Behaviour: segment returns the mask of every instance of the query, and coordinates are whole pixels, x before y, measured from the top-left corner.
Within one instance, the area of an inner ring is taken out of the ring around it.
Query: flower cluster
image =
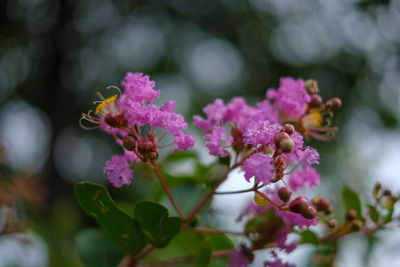
[[[83,114],[80,121],[83,128],[87,129],[100,128],[115,137],[117,143],[123,147],[124,151],[124,155],[114,155],[110,161],[107,161],[104,171],[108,176],[109,181],[116,187],[120,187],[125,184],[130,184],[133,172],[131,168],[132,164],[139,161],[151,162],[158,157],[158,148],[162,148],[170,145],[175,145],[175,151],[193,147],[194,141],[194,137],[183,131],[188,126],[183,116],[179,114],[174,113],[175,106],[175,102],[171,101],[165,103],[160,107],[153,104],[154,100],[160,96],[160,90],[154,90],[155,82],[150,80],[149,76],[138,73],[127,73],[122,83],[124,90],[122,93],[117,87],[108,87],[118,89],[119,95],[114,95],[108,98],[104,98],[99,92],[100,101],[96,101],[97,105],[93,115],[91,110],[87,114]],[[174,143],[167,145],[159,145],[167,133],[168,133],[175,137]],[[164,132],[160,137],[156,136],[155,127],[163,128]],[[84,120],[91,122],[95,126],[87,127],[82,124]],[[144,126],[149,126],[147,131],[144,133]]]
[[[316,169],[310,165],[319,164],[319,154],[314,148],[304,145],[304,138],[313,137],[320,140],[327,140],[332,137],[337,128],[328,127],[334,110],[340,108],[340,100],[334,98],[323,104],[321,98],[318,94],[318,86],[314,80],[304,81],[302,79],[282,78],[278,89],[269,89],[266,94],[266,99],[253,106],[248,105],[243,98],[235,98],[226,105],[219,98],[204,108],[205,118],[194,116],[194,124],[202,130],[205,134],[206,145],[213,156],[227,157],[231,152],[236,154],[234,165],[238,164],[244,173],[244,178],[249,182],[254,182],[255,199],[263,199],[263,201],[250,204],[239,219],[252,214],[248,224],[253,225],[252,220],[266,220],[265,214],[269,214],[264,226],[254,229],[247,229],[248,232],[254,232],[252,243],[254,248],[259,244],[265,244],[266,240],[272,237],[279,247],[289,252],[295,248],[296,244],[286,244],[287,235],[293,231],[293,227],[308,227],[317,223],[317,211],[324,211],[314,203],[301,196],[293,196],[301,187],[312,187],[320,184],[320,177]],[[235,259],[240,258],[241,251],[247,251],[243,248],[232,255],[232,266],[247,266],[243,264],[235,265]],[[281,262],[277,259],[275,265],[270,262],[266,262],[266,266],[274,266]],[[266,185],[270,187],[262,192],[258,190]],[[261,230],[269,224],[273,225],[267,230]],[[277,186],[281,180],[284,186]],[[327,211],[331,206],[323,206]]]

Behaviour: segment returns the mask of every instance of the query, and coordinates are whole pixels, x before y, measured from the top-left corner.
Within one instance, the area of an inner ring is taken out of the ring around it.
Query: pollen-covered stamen
[[[98,94],[102,100],[97,106],[95,110],[95,115],[105,116],[106,114],[110,112],[113,114],[119,113],[117,111],[117,106],[116,108],[115,102],[118,97],[118,95],[114,95],[106,99],[99,93]]]
[[[92,130],[100,127],[99,126],[99,125],[101,122],[100,118],[91,116],[91,114],[92,110],[89,110],[87,114],[82,112],[81,117],[79,121],[79,124],[83,129],[88,130]],[[83,122],[84,120],[94,124],[96,125],[89,127],[84,125]]]

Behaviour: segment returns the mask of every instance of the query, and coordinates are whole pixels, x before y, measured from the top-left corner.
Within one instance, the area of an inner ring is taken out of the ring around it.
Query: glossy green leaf
[[[234,245],[227,235],[223,234],[216,234],[210,233],[206,235],[210,238],[210,239],[212,246],[212,251],[225,250],[234,248]],[[211,267],[224,267],[229,265],[229,257],[223,257],[221,258],[212,258],[208,266]]]
[[[89,182],[80,182],[75,187],[75,194],[81,206],[86,213],[96,219],[99,224],[110,237],[126,251],[134,255],[140,252],[145,245],[144,237],[137,223],[133,218],[133,217],[118,208],[111,198],[106,189],[103,185],[100,185]]]
[[[145,263],[149,263],[174,259],[179,258],[185,258],[187,259],[185,263],[180,263],[179,266],[181,267],[200,266],[208,266],[210,262],[210,257],[212,249],[212,244],[210,238],[204,234],[191,231],[182,231],[172,239],[172,240],[165,248],[157,249],[150,253],[144,260]]]
[[[362,219],[362,214],[361,203],[357,193],[349,187],[348,186],[344,186],[342,190],[342,195],[346,210],[350,210],[352,209],[356,211],[357,215],[357,219]]]
[[[76,246],[76,250],[79,257],[81,261],[85,267],[112,267],[117,266],[123,257],[125,252],[117,246],[115,244],[112,240],[99,229],[86,229],[81,231],[77,234],[75,242]]]
[[[318,244],[319,242],[318,236],[313,232],[309,230],[306,230],[299,233],[301,237],[301,243],[307,243],[314,244]]]
[[[161,205],[155,202],[143,201],[136,205],[134,211],[134,216],[147,240],[156,247],[162,247],[168,244],[175,235],[179,233],[181,225],[181,220],[177,217],[169,217],[168,209]]]
[[[378,222],[379,218],[379,214],[376,208],[372,205],[368,205],[369,213],[369,215],[372,221],[374,222]]]
[[[385,217],[383,223],[384,224],[386,224],[392,221],[393,214],[394,210],[394,208],[390,208],[392,209],[389,209],[388,213]]]

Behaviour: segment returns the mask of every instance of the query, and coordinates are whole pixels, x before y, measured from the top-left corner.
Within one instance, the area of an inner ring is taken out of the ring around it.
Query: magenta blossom
[[[306,165],[299,171],[291,175],[289,181],[289,185],[292,190],[297,190],[298,188],[305,187],[305,186],[312,187],[317,186],[320,182],[320,176],[317,172],[315,168]]]
[[[112,159],[106,162],[106,166],[103,169],[104,173],[108,175],[108,180],[112,183],[114,187],[118,188],[124,185],[128,185],[131,183],[131,179],[134,171],[130,168],[132,163],[140,161],[139,160],[134,153],[127,151],[126,150],[124,155],[113,155]]]
[[[248,182],[252,177],[255,177],[257,183],[263,182],[265,184],[270,184],[271,180],[275,178],[275,175],[273,163],[273,157],[260,153],[256,153],[244,161],[242,168],[244,172],[244,176]]]

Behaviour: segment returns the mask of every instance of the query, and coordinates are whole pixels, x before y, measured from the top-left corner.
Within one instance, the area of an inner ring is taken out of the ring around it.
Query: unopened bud
[[[335,111],[339,109],[341,107],[342,103],[340,99],[338,98],[333,98],[328,101],[327,101],[326,105],[330,110]]]
[[[114,128],[117,128],[119,124],[115,117],[110,113],[108,113],[104,118],[104,122],[108,125]]]
[[[386,196],[387,196],[391,197],[392,195],[391,191],[387,189],[383,191],[383,195]]]
[[[289,135],[293,134],[295,130],[294,126],[291,124],[285,124],[284,127],[284,131]]]
[[[153,151],[154,152],[150,152],[148,155],[148,159],[152,160],[156,160],[158,157],[158,153]]]
[[[126,136],[125,138],[124,136],[123,142],[123,146],[126,150],[130,151],[134,151],[136,147],[136,139],[135,141],[134,137],[130,136]]]
[[[356,218],[356,211],[352,209],[350,210],[348,210],[345,214],[346,221],[350,222],[351,221],[355,220]]]
[[[337,227],[337,220],[333,219],[331,220],[327,223],[327,224],[329,228],[333,229]]]
[[[356,231],[360,231],[362,227],[362,223],[360,221],[356,220],[354,220],[353,222],[352,220],[351,227],[351,231],[358,232]]]
[[[292,193],[290,189],[287,187],[281,187],[278,192],[278,195],[281,200],[285,202],[287,202],[290,198]]]
[[[153,149],[153,144],[150,140],[146,139],[143,139],[138,141],[138,149],[139,153],[144,154],[146,154],[152,151]]]
[[[307,206],[307,208],[301,212],[301,214],[304,218],[308,219],[312,219],[316,217],[317,213],[316,209],[312,206]]]
[[[332,213],[332,207],[328,201],[324,198],[321,198],[315,201],[315,206],[318,212],[323,212],[328,215]]]
[[[310,94],[318,94],[319,92],[318,82],[316,80],[308,79],[310,80],[306,80],[305,85],[306,91]]]
[[[315,94],[313,95],[311,95],[311,99],[309,103],[308,104],[310,108],[317,108],[321,107],[322,103],[322,99],[319,95]]]
[[[286,138],[282,140],[281,141],[279,144],[280,149],[281,148],[284,153],[288,153],[292,151],[294,147],[294,141],[290,138]]]
[[[280,132],[276,134],[275,134],[274,138],[274,142],[277,148],[278,147],[279,147],[280,142],[284,139],[289,138],[290,138],[288,134],[285,132]]]
[[[289,206],[289,210],[295,213],[301,213],[307,209],[308,205],[308,201],[303,197],[299,196],[291,202]]]

